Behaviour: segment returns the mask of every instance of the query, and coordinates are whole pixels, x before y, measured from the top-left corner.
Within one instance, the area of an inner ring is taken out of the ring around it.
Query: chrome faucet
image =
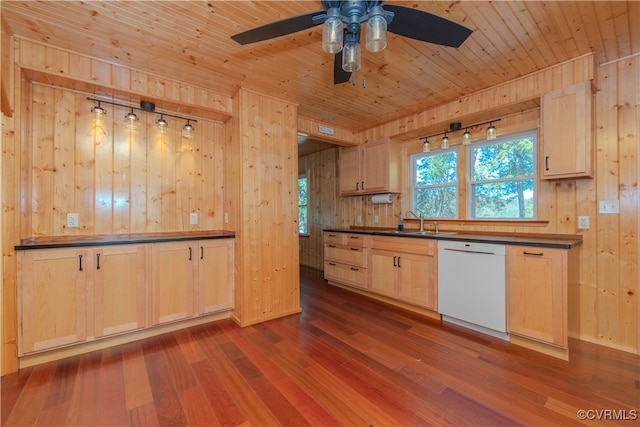
[[[416,218],[420,220],[420,231],[423,232],[424,230],[424,215],[421,211],[418,216],[412,211],[408,211],[407,214],[411,214],[412,215]]]
[[[437,233],[439,232],[439,225],[435,220],[434,222],[434,232]]]

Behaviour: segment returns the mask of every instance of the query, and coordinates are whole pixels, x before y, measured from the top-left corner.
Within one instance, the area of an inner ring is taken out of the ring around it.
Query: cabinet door
[[[53,348],[80,342],[86,340],[86,275],[89,261],[85,250],[74,248],[66,249],[55,249],[20,251],[18,257],[19,284],[18,289],[20,327],[19,332],[19,355]]]
[[[117,246],[107,246],[91,251],[94,289],[93,295],[94,301],[94,337],[99,337],[145,328],[145,274],[146,262],[144,245],[119,245]]]
[[[436,289],[436,264],[434,256],[421,255],[408,253],[398,253],[399,258],[397,262],[400,266],[398,270],[398,298],[404,301],[436,311],[437,300]]]
[[[234,274],[233,240],[229,239],[222,240],[203,240],[193,243],[197,245],[198,267],[198,278],[197,313],[201,315],[218,311],[232,308],[233,304]]]
[[[397,261],[398,257],[395,253],[382,250],[377,250],[373,249],[371,252],[371,264],[369,269],[370,279],[370,285],[369,290],[376,293],[392,297],[396,297],[396,285],[395,285],[397,270]]]
[[[194,272],[197,256],[191,242],[168,242],[166,243],[153,243],[152,248],[152,273],[151,296],[151,324],[154,325],[188,318],[193,316],[194,308],[193,295]]]
[[[563,347],[567,346],[567,278],[566,251],[546,248],[517,246],[508,246],[507,251],[508,326],[510,332],[547,343]]]
[[[361,151],[361,147],[340,148],[339,155],[339,191],[340,195],[353,195],[360,194],[362,187],[362,179],[360,171]]]
[[[544,179],[592,177],[592,107],[590,82],[583,82],[578,84],[547,93],[542,96],[542,127],[541,174]]]
[[[362,191],[370,194],[389,191],[389,163],[390,163],[388,142],[383,141],[381,142],[374,142],[366,144],[362,147],[363,149],[362,161],[363,165],[362,177],[363,185]]]

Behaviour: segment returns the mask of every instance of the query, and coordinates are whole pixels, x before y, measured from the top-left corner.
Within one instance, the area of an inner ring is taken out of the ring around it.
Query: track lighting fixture
[[[155,120],[160,130],[162,134],[168,126],[168,123],[164,117],[165,116],[187,121],[183,128],[183,136],[189,139],[195,130],[192,122],[198,122],[195,119],[179,116],[168,113],[155,112],[155,104],[149,101],[141,101],[139,107],[121,104],[114,102],[87,97],[86,99],[98,103],[90,109],[96,116],[96,121],[102,121],[102,119],[107,113],[105,109],[100,105],[103,103],[130,109],[128,113],[125,114],[125,121],[128,128],[135,128],[135,124],[139,119],[134,110],[144,111],[150,113],[154,113],[160,115],[159,119]]]
[[[499,118],[494,120],[473,124],[474,125],[465,126],[465,130],[462,136],[462,145],[469,145],[471,142],[471,133],[468,129],[485,124],[490,124],[487,130],[487,140],[492,140],[497,138],[497,130],[493,123],[502,120]],[[449,147],[449,140],[448,133],[455,132],[463,128],[460,122],[450,123],[449,129],[445,131],[419,138],[425,140],[425,144],[428,144],[428,138],[440,135],[444,135],[441,144],[441,148],[444,149]],[[423,146],[423,152],[429,152],[424,150]]]

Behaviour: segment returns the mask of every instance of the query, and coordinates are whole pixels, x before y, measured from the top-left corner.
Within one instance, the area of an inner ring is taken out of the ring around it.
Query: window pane
[[[532,179],[526,180],[506,181],[472,185],[473,191],[475,214],[475,218],[534,218],[534,183]]]
[[[438,218],[438,217],[453,218],[457,217],[457,193],[455,185],[443,187],[420,188],[414,190],[414,206],[416,210],[424,213],[425,217]]]
[[[419,186],[424,185],[430,185],[446,183],[455,183],[457,180],[457,151],[448,152],[423,156],[416,158],[415,165],[415,185]]]
[[[482,181],[494,179],[501,179],[519,177],[526,177],[534,175],[534,141],[532,136],[527,138],[498,143],[494,144],[475,147],[473,151],[473,181]]]
[[[299,209],[299,233],[302,234],[307,234],[308,230],[307,219],[307,206],[300,206]]]

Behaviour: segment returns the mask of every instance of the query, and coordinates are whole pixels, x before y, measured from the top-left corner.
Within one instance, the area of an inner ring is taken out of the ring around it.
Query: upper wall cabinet
[[[541,99],[542,119],[542,143],[540,153],[541,179],[586,178],[593,176],[592,104],[591,81],[587,81],[563,88],[544,94]]]
[[[339,188],[341,196],[374,194],[391,192],[396,193],[400,191],[399,161],[400,153],[399,146],[386,139],[385,140],[370,142],[359,146],[340,149],[339,164]]]

